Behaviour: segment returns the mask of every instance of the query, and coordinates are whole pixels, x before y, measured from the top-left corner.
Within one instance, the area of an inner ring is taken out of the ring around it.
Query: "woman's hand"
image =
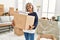
[[[31,30],[35,27],[34,26],[29,25],[29,30]]]
[[[13,19],[12,24],[12,26],[15,26],[15,23]]]

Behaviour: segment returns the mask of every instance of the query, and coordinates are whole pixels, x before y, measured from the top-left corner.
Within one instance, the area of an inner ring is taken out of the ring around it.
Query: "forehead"
[[[33,6],[31,5],[33,4],[29,3],[25,6]]]

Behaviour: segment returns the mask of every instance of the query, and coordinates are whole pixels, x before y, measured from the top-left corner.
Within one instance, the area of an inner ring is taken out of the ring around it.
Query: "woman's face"
[[[30,13],[33,9],[33,8],[31,4],[27,4],[27,9]]]

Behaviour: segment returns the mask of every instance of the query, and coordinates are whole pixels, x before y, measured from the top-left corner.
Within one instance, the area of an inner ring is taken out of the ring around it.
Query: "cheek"
[[[30,9],[31,11],[33,10],[31,9]]]
[[[30,10],[30,8],[27,8],[27,10]]]
[[[29,8],[29,10],[32,10],[32,8]]]

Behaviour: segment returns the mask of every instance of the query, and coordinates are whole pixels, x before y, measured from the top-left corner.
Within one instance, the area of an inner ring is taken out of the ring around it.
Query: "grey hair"
[[[34,8],[32,4],[31,3],[27,3],[26,6],[26,11],[28,12],[27,6],[28,4],[32,5],[32,11],[34,11]]]

